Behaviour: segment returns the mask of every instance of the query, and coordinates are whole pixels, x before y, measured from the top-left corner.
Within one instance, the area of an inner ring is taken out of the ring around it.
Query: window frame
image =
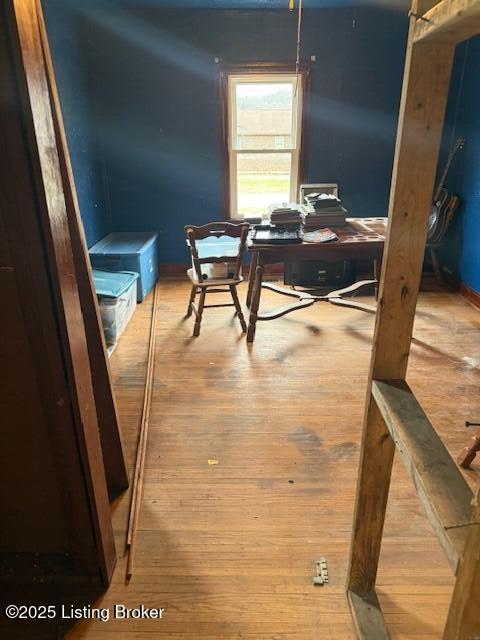
[[[224,180],[224,204],[225,218],[236,222],[245,218],[237,215],[236,206],[236,163],[232,166],[232,152],[235,157],[240,153],[291,153],[294,166],[291,170],[290,201],[297,202],[299,185],[303,182],[304,169],[306,153],[306,100],[309,75],[309,68],[305,65],[301,65],[298,70],[298,78],[299,86],[297,98],[298,102],[295,131],[297,140],[296,149],[270,149],[266,150],[250,149],[232,149],[232,140],[233,124],[230,111],[232,104],[231,98],[232,84],[229,78],[241,78],[250,81],[253,75],[260,84],[269,80],[273,83],[281,77],[291,80],[293,76],[297,76],[295,65],[285,65],[274,63],[260,63],[245,65],[228,65],[220,70],[220,93],[222,117],[221,140]]]

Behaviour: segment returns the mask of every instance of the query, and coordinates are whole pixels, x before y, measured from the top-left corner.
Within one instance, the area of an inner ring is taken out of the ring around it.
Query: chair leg
[[[242,311],[238,296],[237,290],[235,285],[230,285],[230,289],[232,297],[241,326],[244,333],[247,331],[247,327]]]
[[[196,287],[195,285],[192,285],[189,302],[188,304],[187,311],[185,317],[186,318],[190,317],[192,313],[192,304],[194,301],[197,292]]]
[[[200,328],[202,317],[204,306],[206,293],[206,289],[201,289],[195,323],[194,327],[193,336],[197,337],[200,333]]]

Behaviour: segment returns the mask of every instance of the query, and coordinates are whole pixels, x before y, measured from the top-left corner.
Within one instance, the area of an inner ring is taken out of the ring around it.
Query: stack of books
[[[342,206],[339,198],[332,194],[316,193],[312,193],[305,196],[306,204],[306,213],[304,227],[306,231],[310,231],[328,227],[333,227],[344,226],[346,223],[347,210]]]
[[[297,227],[303,223],[305,218],[305,212],[304,207],[295,203],[287,205],[275,206],[270,207],[270,221],[272,225],[284,227]]]

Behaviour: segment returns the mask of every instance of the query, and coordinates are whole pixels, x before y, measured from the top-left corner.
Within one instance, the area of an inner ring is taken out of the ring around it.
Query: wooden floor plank
[[[116,602],[135,607],[142,602],[167,608],[163,621],[83,621],[68,633],[69,640],[108,640],[114,634],[125,640],[173,639],[178,640],[355,640],[355,633],[344,588],[350,540],[362,418],[374,318],[359,311],[321,304],[260,326],[252,349],[248,348],[229,309],[205,310],[200,338],[191,339],[192,321],[183,321],[189,291],[187,282],[170,280],[161,283],[154,390],[135,575],[127,587],[124,582],[125,562],[123,551],[129,494],[116,501],[113,508],[119,561],[110,590],[94,605],[110,607]],[[392,640],[437,640],[445,623],[453,583],[451,572],[402,464],[396,462],[385,529],[377,591]],[[408,381],[453,454],[465,445],[464,421],[480,415],[480,350],[478,346],[479,313],[455,295],[445,292],[421,294]],[[111,365],[128,464],[132,470],[142,402],[151,297],[140,305],[112,357]],[[331,580],[327,587],[314,587],[311,581],[318,557],[326,556]],[[278,296],[265,291],[264,308],[277,306]],[[474,485],[480,466],[477,462],[464,476]],[[238,293],[244,301],[247,288],[242,284]],[[443,391],[447,383],[452,391],[448,398]]]

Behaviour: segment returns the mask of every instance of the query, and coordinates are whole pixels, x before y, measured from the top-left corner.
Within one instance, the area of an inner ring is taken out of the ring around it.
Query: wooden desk
[[[279,245],[248,243],[248,249],[252,254],[249,277],[247,300],[247,305],[250,310],[250,316],[247,337],[247,342],[253,342],[255,334],[257,320],[263,321],[272,320],[304,306],[309,306],[306,302],[282,307],[276,311],[263,315],[258,313],[265,265],[294,260],[314,260],[337,261],[351,259],[368,259],[373,261],[375,279],[377,275],[377,266],[382,257],[385,237],[387,218],[348,218],[346,227],[333,229],[340,240],[327,243],[303,243]],[[268,288],[284,294],[304,299],[306,298],[289,292],[268,284]],[[321,296],[316,298],[332,301],[328,296]]]

